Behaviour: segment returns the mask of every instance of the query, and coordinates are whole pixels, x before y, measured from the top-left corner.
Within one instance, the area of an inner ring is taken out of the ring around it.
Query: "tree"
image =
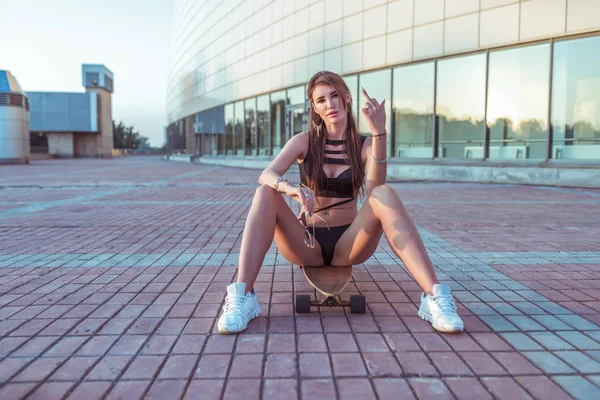
[[[134,126],[125,126],[121,120],[117,125],[113,120],[113,145],[115,149],[127,149],[146,148],[150,148],[147,137],[139,135],[139,132],[134,131]]]

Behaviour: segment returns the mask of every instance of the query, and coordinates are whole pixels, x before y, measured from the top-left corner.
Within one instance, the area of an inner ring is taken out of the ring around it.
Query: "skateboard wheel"
[[[350,298],[350,307],[351,313],[362,314],[364,314],[366,310],[366,303],[365,296],[361,295],[351,295]]]
[[[310,303],[311,299],[310,295],[301,294],[297,294],[296,297],[296,301],[295,303],[296,313],[310,313]]]

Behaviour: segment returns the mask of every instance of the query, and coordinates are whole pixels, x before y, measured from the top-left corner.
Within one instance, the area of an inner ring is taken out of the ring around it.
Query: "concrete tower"
[[[29,110],[29,101],[19,84],[12,74],[8,71],[0,70],[0,163],[28,163],[30,156]]]
[[[113,94],[113,73],[103,65],[99,64],[82,64],[82,83],[88,93],[91,92],[96,93],[98,97],[98,128],[99,134],[97,138],[97,156],[109,158],[112,157],[113,143],[112,92]]]

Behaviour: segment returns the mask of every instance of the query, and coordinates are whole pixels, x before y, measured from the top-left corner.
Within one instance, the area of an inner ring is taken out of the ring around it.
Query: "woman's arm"
[[[384,184],[386,180],[387,172],[386,126],[385,99],[381,104],[375,99],[370,98],[366,91],[362,88],[362,92],[367,101],[362,109],[362,113],[369,125],[372,135],[372,139],[368,139],[363,148],[363,156],[366,160],[365,164],[366,170],[366,195],[369,195],[374,187]]]
[[[300,203],[312,212],[312,204],[304,204],[309,202],[306,197],[301,195],[302,189],[286,180],[281,179],[295,161],[301,159],[305,158],[308,147],[308,132],[304,132],[294,136],[285,144],[283,149],[262,173],[259,178],[258,183],[262,185],[266,185],[280,192],[284,193]],[[310,189],[303,189],[308,192]]]

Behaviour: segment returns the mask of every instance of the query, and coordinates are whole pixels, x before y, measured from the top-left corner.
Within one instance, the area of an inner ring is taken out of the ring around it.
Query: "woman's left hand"
[[[361,91],[366,100],[365,104],[362,109],[362,113],[369,125],[372,134],[375,135],[379,134],[386,133],[386,122],[385,101],[384,99],[380,104],[376,99],[369,96],[364,88],[361,88]]]

